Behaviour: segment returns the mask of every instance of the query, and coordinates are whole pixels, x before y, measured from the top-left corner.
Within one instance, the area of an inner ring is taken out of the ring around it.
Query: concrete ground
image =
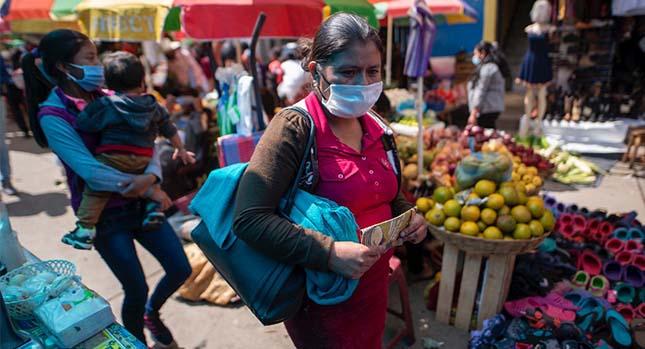
[[[59,242],[62,234],[74,225],[74,217],[68,203],[66,186],[62,183],[64,178],[52,154],[37,147],[34,141],[10,132],[8,139],[13,170],[13,182],[21,193],[20,198],[6,197],[2,198],[8,207],[14,229],[18,232],[21,243],[42,259],[64,258],[75,263],[85,283],[109,300],[118,317],[123,294],[118,283],[96,252],[77,251]],[[222,348],[267,349],[292,347],[282,325],[264,327],[243,307],[218,307],[201,303],[191,304],[172,298],[163,309],[163,315],[181,345],[186,348]],[[645,181],[641,178],[637,178],[619,164],[613,172],[602,181],[600,187],[562,191],[562,187],[556,186],[550,187],[558,198],[565,202],[574,202],[590,208],[604,208],[612,212],[636,210],[641,216],[645,214],[645,203],[643,192]],[[445,348],[465,348],[468,338],[468,333],[435,323],[433,313],[426,310],[422,295],[426,282],[419,282],[410,284],[410,297],[416,326],[417,342],[410,348],[422,348],[422,338],[428,337],[446,342]],[[163,273],[159,265],[144,249],[139,249],[140,257],[150,284],[154,284]],[[391,319],[388,323],[388,333],[400,326],[400,322]],[[393,291],[391,303],[395,304],[397,293]],[[16,129],[10,125],[9,129]]]

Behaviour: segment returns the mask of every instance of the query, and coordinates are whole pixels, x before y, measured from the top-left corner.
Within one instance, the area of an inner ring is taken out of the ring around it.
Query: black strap
[[[292,106],[287,108],[286,108],[297,112],[307,119],[310,125],[309,134],[306,147],[296,175],[288,192],[285,197],[285,203],[282,208],[282,213],[287,217],[289,216],[294,204],[295,196],[296,193],[299,188],[299,184],[304,173],[306,166],[315,138],[315,124],[311,115],[304,109],[297,106]]]

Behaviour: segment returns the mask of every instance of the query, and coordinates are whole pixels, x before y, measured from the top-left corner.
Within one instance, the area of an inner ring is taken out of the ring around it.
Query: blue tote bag
[[[191,233],[193,239],[222,276],[227,281],[257,318],[266,326],[282,322],[294,315],[300,308],[306,293],[304,269],[276,261],[257,251],[236,236],[232,229],[234,216],[235,196],[239,182],[248,164],[236,164],[213,171],[191,203],[191,210],[202,217],[202,221]],[[292,109],[307,117],[311,126],[305,152],[292,186],[283,199],[279,212],[285,217],[289,217],[300,181],[304,174],[306,163],[315,139],[315,125],[309,113],[300,108],[292,107]]]

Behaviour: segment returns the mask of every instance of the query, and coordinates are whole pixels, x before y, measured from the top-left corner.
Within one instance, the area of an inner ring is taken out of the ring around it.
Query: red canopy
[[[217,39],[250,37],[259,13],[264,12],[267,16],[262,32],[262,37],[278,37],[287,38],[305,36],[313,36],[322,21],[322,10],[325,3],[321,0],[176,0],[174,5],[182,7],[183,11],[182,26],[188,36],[197,39]]]
[[[12,0],[10,10],[6,20],[33,19],[50,19],[50,12],[54,0],[16,0]]]

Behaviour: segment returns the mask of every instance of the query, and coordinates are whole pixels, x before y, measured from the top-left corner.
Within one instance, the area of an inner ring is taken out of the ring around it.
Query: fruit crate
[[[493,316],[500,311],[507,296],[512,276],[516,256],[533,250],[543,241],[547,234],[541,237],[528,240],[490,240],[449,232],[441,228],[430,225],[430,231],[433,236],[444,243],[444,247],[441,272],[441,279],[436,314],[437,321],[450,325],[451,313],[454,297],[458,297],[454,326],[460,329],[470,330],[473,314],[477,312],[477,328],[481,328],[484,320]],[[479,293],[479,309],[475,309],[476,298]],[[461,284],[457,285],[457,274],[461,274]],[[459,286],[459,293],[454,292]],[[485,267],[482,272],[483,263]]]

